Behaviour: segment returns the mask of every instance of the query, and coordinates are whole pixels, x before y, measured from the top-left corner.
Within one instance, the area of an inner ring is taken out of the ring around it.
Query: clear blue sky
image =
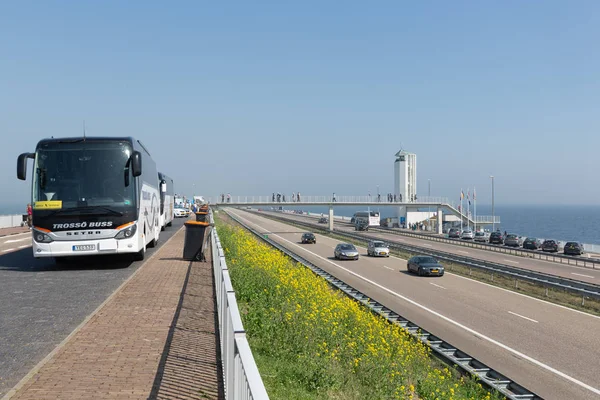
[[[432,194],[458,200],[460,188],[477,186],[479,202],[491,202],[490,174],[495,175],[496,203],[597,204],[600,193],[598,158],[600,147],[600,1],[487,2],[460,1],[386,2],[239,2],[119,2],[23,1],[0,4],[0,130],[2,138],[0,173],[4,196],[0,203],[27,202],[31,185],[15,179],[16,156],[32,149],[41,137],[80,136],[85,119],[88,135],[132,135],[145,142],[162,171],[175,178],[178,192],[212,195],[220,193],[251,195],[298,191],[304,194],[362,194],[393,191],[393,156],[401,146],[418,155],[418,194],[427,195],[427,180],[431,178]]]

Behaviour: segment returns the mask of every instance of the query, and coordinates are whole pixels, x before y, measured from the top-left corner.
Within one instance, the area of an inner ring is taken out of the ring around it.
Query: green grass
[[[431,350],[400,327],[373,313],[367,308],[330,287],[325,280],[315,275],[307,268],[260,241],[245,231],[225,224],[233,222],[222,213],[217,220],[217,228],[224,248],[244,327],[260,372],[271,399],[411,399],[501,399],[497,393],[489,394],[474,378],[464,377],[432,356]]]

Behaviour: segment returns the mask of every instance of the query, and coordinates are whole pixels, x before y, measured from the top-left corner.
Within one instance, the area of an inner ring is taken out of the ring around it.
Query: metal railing
[[[272,195],[264,196],[233,196],[228,200],[226,195],[223,199],[219,196],[212,196],[208,198],[211,203],[218,204],[228,203],[239,204],[275,204],[314,203],[329,204],[333,202],[342,203],[363,203],[367,204],[371,203],[390,204],[409,204],[413,203],[420,204],[448,204],[448,197],[434,197],[426,196],[417,198],[415,201],[408,201],[405,198],[403,202],[397,201],[388,202],[386,195],[381,194],[379,200],[377,194],[359,196],[343,195],[336,195],[334,200],[333,195],[320,196],[316,195],[300,195],[300,199],[298,202],[298,197],[285,193],[285,202],[281,196],[279,202],[276,195],[274,199]]]
[[[510,400],[528,399],[533,400],[543,400],[539,396],[462,351],[429,332],[373,299],[322,269],[296,253],[254,230],[231,213],[226,213],[233,219],[260,239],[268,243],[311,270],[317,275],[321,277],[348,296],[366,306],[373,312],[387,319],[390,323],[400,325],[414,337],[431,348],[435,356],[451,366],[456,366],[463,375],[476,375],[482,384],[488,388],[499,392]]]
[[[589,258],[578,256],[572,256],[556,253],[550,253],[537,250],[531,250],[518,247],[513,247],[456,239],[449,238],[415,232],[408,232],[390,228],[374,228],[374,230],[397,235],[417,238],[472,248],[486,250],[523,257],[555,262],[559,263],[596,269],[600,268],[600,259],[596,258]],[[584,249],[588,250],[591,246],[584,243]]]
[[[230,277],[223,249],[220,242],[216,228],[211,231],[212,260],[215,282],[216,299],[218,314],[220,343],[225,395],[226,399],[235,400],[244,400],[248,399],[265,400],[269,399],[246,337]],[[209,218],[213,222],[212,211]]]

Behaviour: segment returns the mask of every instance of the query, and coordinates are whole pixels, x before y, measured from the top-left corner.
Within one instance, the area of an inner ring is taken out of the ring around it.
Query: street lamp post
[[[431,181],[432,180],[428,179],[428,200],[426,200],[430,203],[431,201],[430,197],[431,195]],[[430,222],[430,205],[428,207],[428,227],[429,231],[431,229]]]
[[[495,229],[495,217],[494,198],[494,176],[490,176],[492,184],[492,223],[493,227],[492,230],[494,233]]]

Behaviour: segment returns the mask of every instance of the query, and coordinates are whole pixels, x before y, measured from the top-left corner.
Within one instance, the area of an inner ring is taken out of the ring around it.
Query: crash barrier
[[[456,366],[459,371],[465,375],[476,375],[480,380],[481,384],[492,390],[498,391],[508,399],[513,400],[527,399],[532,400],[542,400],[542,398],[514,381],[498,372],[447,342],[429,332],[346,283],[325,271],[301,256],[250,227],[231,213],[227,213],[230,217],[261,240],[263,240],[313,271],[317,275],[328,281],[331,285],[367,307],[373,312],[386,318],[390,323],[398,324],[404,328],[414,337],[432,349],[434,355],[451,366]]]

